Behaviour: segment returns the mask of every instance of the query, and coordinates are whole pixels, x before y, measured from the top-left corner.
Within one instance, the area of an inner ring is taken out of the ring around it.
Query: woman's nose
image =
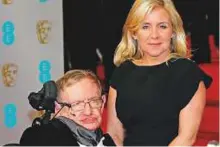
[[[151,38],[153,39],[157,39],[159,37],[159,33],[157,29],[155,28],[151,30]]]

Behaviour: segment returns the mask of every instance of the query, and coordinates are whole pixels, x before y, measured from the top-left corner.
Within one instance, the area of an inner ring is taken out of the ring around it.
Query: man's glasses
[[[71,104],[59,102],[57,102],[58,104],[69,107],[70,108],[72,112],[82,111],[84,110],[87,103],[89,104],[90,108],[95,109],[100,109],[102,105],[103,101],[101,98],[94,98],[96,99],[91,99],[87,101],[81,101],[75,102]]]

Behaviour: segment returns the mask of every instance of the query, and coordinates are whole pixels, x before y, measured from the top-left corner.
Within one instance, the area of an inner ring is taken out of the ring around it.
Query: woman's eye
[[[146,29],[150,28],[148,27],[150,26],[144,26],[141,28]]]
[[[161,25],[160,28],[165,29],[168,27],[165,25]]]

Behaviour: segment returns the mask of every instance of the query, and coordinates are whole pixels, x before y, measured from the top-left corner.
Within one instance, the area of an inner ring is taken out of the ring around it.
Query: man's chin
[[[89,130],[95,130],[100,126],[98,125],[93,123],[91,124],[83,124],[83,128],[84,127]]]

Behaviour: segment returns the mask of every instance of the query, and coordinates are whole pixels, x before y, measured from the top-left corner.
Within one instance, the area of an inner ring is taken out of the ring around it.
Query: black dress
[[[182,108],[184,108],[194,95],[198,87],[200,81],[204,81],[206,87],[210,87],[209,86],[213,80],[201,70],[193,61],[186,59],[171,59],[167,62],[153,66],[138,66],[130,61],[126,61],[116,68],[110,82],[112,87],[117,90],[116,107],[117,115],[126,130],[125,134],[124,145],[127,146],[154,146],[152,145],[161,146],[166,146],[177,136],[178,132],[179,114]]]

